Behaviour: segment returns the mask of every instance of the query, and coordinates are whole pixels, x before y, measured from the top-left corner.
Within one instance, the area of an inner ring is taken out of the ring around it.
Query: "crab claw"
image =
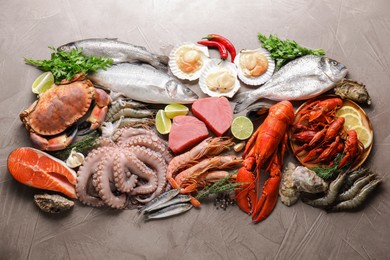
[[[249,171],[244,167],[243,167],[241,168],[240,168],[237,174],[236,181],[238,183],[242,183],[241,188],[243,189],[236,190],[235,194],[235,198],[236,202],[240,209],[249,214],[251,213],[251,205],[254,205],[256,200],[256,196],[254,188],[254,181],[255,181],[253,173]]]
[[[86,121],[90,123],[91,123],[90,130],[92,130],[96,129],[102,124],[104,120],[108,110],[108,106],[110,103],[110,97],[104,90],[100,89],[95,89],[95,98],[96,104],[91,113],[91,114]]]
[[[77,133],[77,128],[75,128],[75,129],[69,137],[65,134],[60,135],[53,138],[47,139],[39,135],[32,132],[30,134],[31,141],[32,141],[35,147],[41,150],[50,151],[56,151],[65,149],[65,148],[71,144],[75,137]]]

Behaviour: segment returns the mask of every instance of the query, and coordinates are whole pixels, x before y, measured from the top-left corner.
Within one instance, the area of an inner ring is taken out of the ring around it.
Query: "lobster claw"
[[[274,208],[278,200],[279,192],[279,187],[281,179],[281,171],[280,171],[282,163],[282,157],[278,157],[278,152],[275,152],[270,161],[269,169],[270,170],[266,169],[270,174],[269,178],[265,182],[262,191],[261,195],[257,202],[253,207],[252,219],[255,223],[259,222],[269,216]],[[260,178],[256,178],[256,185],[260,186]],[[284,154],[284,151],[281,152]]]
[[[256,201],[255,187],[254,184],[255,181],[253,173],[249,171],[244,167],[241,167],[238,172],[237,175],[236,179],[236,183],[242,183],[241,188],[241,189],[236,190],[235,195],[236,202],[240,209],[249,214],[251,213],[251,205],[254,205]]]

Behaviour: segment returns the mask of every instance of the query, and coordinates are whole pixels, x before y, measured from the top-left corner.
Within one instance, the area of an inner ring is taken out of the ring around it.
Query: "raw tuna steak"
[[[226,97],[210,97],[200,99],[194,102],[192,106],[192,111],[193,115],[202,120],[213,133],[217,136],[221,136],[230,128],[233,118],[233,114],[232,109],[228,100]]]
[[[203,122],[192,116],[178,116],[174,117],[172,126],[170,131],[169,138],[169,148],[175,153],[181,153],[190,148],[191,148],[207,137],[209,133],[206,126]]]
[[[39,150],[27,147],[23,147],[15,150],[8,156],[8,169],[12,176],[18,181],[26,185],[41,189],[42,189],[60,192],[71,198],[76,198],[75,187],[77,175],[75,171],[70,168],[62,161],[46,153]]]

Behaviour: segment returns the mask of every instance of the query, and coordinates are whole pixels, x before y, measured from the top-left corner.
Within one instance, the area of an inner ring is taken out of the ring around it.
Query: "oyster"
[[[174,75],[180,79],[186,79],[192,81],[198,79],[200,76],[202,68],[206,65],[209,60],[209,55],[208,48],[204,46],[197,45],[192,43],[183,43],[172,50],[169,56],[169,66],[171,71]]]
[[[49,213],[60,213],[66,211],[70,209],[74,206],[74,202],[63,197],[59,195],[53,194],[55,195],[43,194],[38,194],[34,195],[34,200],[37,206],[43,211]]]
[[[337,84],[334,89],[336,95],[340,96],[342,98],[346,98],[350,99],[359,103],[367,103],[369,106],[371,103],[371,99],[367,90],[364,84],[360,83],[359,82],[347,79],[344,79],[338,83]]]
[[[225,96],[231,98],[239,89],[241,85],[237,77],[237,70],[236,66],[232,63],[227,61],[221,61],[221,59],[211,59],[209,63],[205,66],[201,73],[199,81],[199,85],[202,91],[206,94],[212,97],[216,97]]]
[[[293,163],[289,162],[283,174],[283,175],[279,191],[281,198],[282,203],[288,206],[290,206],[296,203],[300,196],[301,192],[312,193],[318,193],[326,191],[328,188],[328,184],[313,171],[303,166],[296,167]]]
[[[265,83],[271,78],[275,68],[275,64],[268,51],[262,48],[259,48],[254,50],[241,50],[234,60],[234,62],[238,69],[238,76],[241,81],[248,85],[258,86]]]

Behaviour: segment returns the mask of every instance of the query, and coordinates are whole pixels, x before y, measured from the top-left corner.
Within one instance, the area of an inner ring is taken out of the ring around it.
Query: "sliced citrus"
[[[253,124],[251,120],[248,117],[244,116],[237,116],[233,121],[231,127],[231,131],[234,137],[238,139],[239,140],[245,140],[249,138],[252,135],[253,131]]]
[[[371,144],[373,139],[373,135],[371,131],[365,127],[361,125],[358,125],[351,128],[351,129],[355,130],[357,134],[358,138],[363,144],[365,149],[367,149]]]
[[[340,117],[346,114],[354,114],[360,118],[361,118],[360,114],[358,110],[351,106],[345,106],[341,107],[338,111],[337,109],[336,116]]]
[[[53,86],[54,82],[54,78],[51,72],[44,72],[35,79],[32,85],[32,92],[36,94],[40,94],[44,92],[52,86]]]
[[[344,129],[348,130],[355,126],[356,126],[362,125],[361,119],[360,117],[355,115],[356,114],[349,113],[347,113],[345,114],[340,117],[344,117],[345,119],[344,125]]]
[[[171,121],[165,114],[164,110],[160,110],[157,112],[156,119],[156,127],[157,131],[161,134],[167,134],[170,132],[171,126]]]
[[[172,119],[176,116],[181,115],[187,115],[189,111],[188,107],[184,106],[186,105],[178,104],[170,104],[166,106],[164,110],[165,111],[165,115],[169,118]]]

